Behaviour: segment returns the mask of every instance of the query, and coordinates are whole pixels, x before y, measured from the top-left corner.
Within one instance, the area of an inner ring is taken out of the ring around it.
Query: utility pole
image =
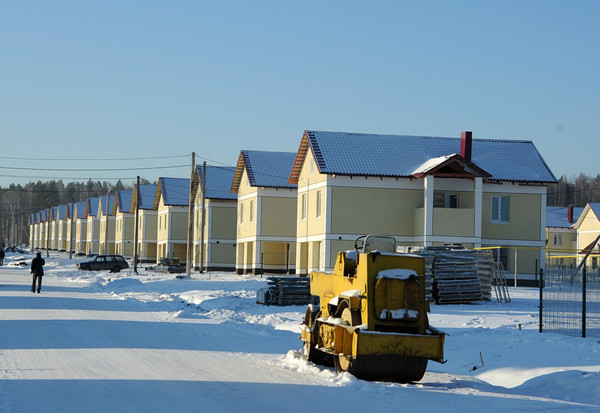
[[[133,270],[136,274],[138,273],[137,269],[138,255],[138,240],[139,222],[140,186],[140,178],[141,177],[137,176],[135,193],[136,191],[135,214],[135,220],[134,239],[134,243],[133,266]]]
[[[50,208],[47,209],[46,218],[46,257],[49,257],[49,240],[50,220]]]
[[[69,255],[69,259],[72,259],[72,257],[74,246],[74,239],[73,241],[74,235],[74,227],[73,229],[74,221],[74,212],[75,206],[74,202],[71,203],[70,218],[70,244],[69,248],[70,250]]]
[[[109,253],[108,250],[108,236],[109,224],[110,210],[109,206],[110,202],[110,188],[107,193],[107,198],[105,216],[105,239],[103,252],[105,255]]]
[[[206,179],[207,169],[206,160],[203,163],[202,189],[202,201],[201,220],[201,224],[200,247],[200,273],[203,273],[204,265],[204,251],[205,221],[205,217],[206,183]]]
[[[187,241],[186,264],[186,275],[188,278],[191,277],[191,270],[193,258],[193,238],[194,206],[195,202],[193,194],[193,183],[195,172],[195,152],[192,152],[191,164],[190,183],[189,189],[188,210],[188,226]]]

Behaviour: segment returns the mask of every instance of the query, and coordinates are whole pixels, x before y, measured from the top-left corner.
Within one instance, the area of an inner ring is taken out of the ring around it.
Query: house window
[[[492,223],[509,223],[509,204],[510,196],[492,196],[491,199],[492,208],[491,215],[491,219]]]
[[[435,191],[433,199],[433,204],[434,208],[458,208],[458,202],[459,195],[455,193],[447,193]]]
[[[240,203],[240,224],[243,224],[244,222],[244,204],[242,203]]]
[[[560,234],[554,234],[554,245],[559,246],[563,245],[562,244],[562,235]]]
[[[250,221],[251,223],[254,222],[254,204],[252,199],[250,202],[250,212],[249,210],[250,217]]]
[[[303,193],[302,198],[301,212],[302,214],[302,220],[306,220],[307,216],[307,195]]]
[[[321,217],[322,196],[322,192],[320,189],[318,192],[317,190],[316,205],[316,217],[319,218]]]
[[[458,194],[445,194],[445,208],[458,208]]]

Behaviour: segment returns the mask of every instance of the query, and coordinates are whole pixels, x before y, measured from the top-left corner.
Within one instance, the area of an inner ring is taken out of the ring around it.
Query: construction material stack
[[[338,372],[349,372],[359,378],[370,380],[388,380],[400,382],[411,382],[421,380],[426,370],[428,360],[443,362],[444,334],[428,325],[429,302],[425,299],[425,260],[421,256],[396,254],[394,238],[367,236],[360,247],[355,243],[356,251],[339,253],[333,273],[312,272],[310,279],[311,294],[318,296],[321,304],[308,306],[302,328],[301,338],[304,345],[304,355],[308,360],[321,364],[334,364]]]

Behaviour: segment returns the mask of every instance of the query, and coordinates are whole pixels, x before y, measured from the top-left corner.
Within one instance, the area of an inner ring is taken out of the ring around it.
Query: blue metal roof
[[[58,211],[57,220],[64,220],[68,218],[68,206],[66,205],[59,205],[57,211]]]
[[[579,218],[584,209],[583,207],[573,207],[573,223],[569,223],[568,218],[568,207],[555,207],[547,206],[546,209],[546,226],[549,227],[564,228],[568,228],[572,226]]]
[[[100,207],[102,210],[103,215],[108,215],[112,215],[112,212],[115,199],[115,195],[104,195],[100,197],[99,209]],[[107,200],[107,196],[108,198],[108,203]],[[108,214],[107,213],[108,210]]]
[[[242,150],[240,156],[243,160],[251,186],[258,187],[281,188],[297,188],[297,184],[288,182],[291,171],[296,157],[296,153],[284,152],[251,151]]]
[[[139,208],[146,210],[153,210],[154,200],[156,195],[157,185],[151,184],[145,184],[139,186],[139,194],[137,195],[139,199]]]
[[[594,213],[596,216],[596,217],[600,219],[600,203],[589,203],[590,208]]]
[[[124,213],[128,213],[130,212],[132,196],[133,192],[132,190],[122,190],[117,192],[117,198],[116,209],[112,211],[115,211]]]
[[[80,202],[76,202],[76,206],[77,216],[74,218],[79,219],[84,219],[85,217],[86,201],[78,201]]]
[[[157,191],[160,190],[165,205],[172,206],[188,206],[190,187],[190,178],[176,178],[160,177],[159,180]]]
[[[207,165],[206,182],[206,192],[205,197],[208,199],[229,199],[233,200],[237,199],[237,194],[231,193],[230,190],[233,180],[235,171],[236,168],[232,167],[211,166]],[[203,178],[203,166],[197,166],[197,172],[199,181],[201,186]]]
[[[98,198],[88,198],[86,202],[86,212],[87,216],[93,216],[93,217],[97,216],[98,212],[99,203],[100,199]]]
[[[328,174],[378,176],[409,177],[423,163],[433,158],[460,153],[461,138],[433,137],[397,135],[384,135],[338,132],[305,131],[305,135],[316,159],[320,172]],[[471,162],[492,175],[491,179],[496,180],[536,182],[556,182],[556,179],[531,141],[479,139],[473,139]]]

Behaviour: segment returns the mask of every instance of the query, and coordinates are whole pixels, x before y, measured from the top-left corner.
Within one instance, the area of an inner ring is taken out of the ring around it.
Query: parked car
[[[129,266],[125,259],[120,255],[97,255],[91,260],[82,262],[77,265],[80,270],[109,270],[112,272],[118,272],[124,269],[129,268]]]

